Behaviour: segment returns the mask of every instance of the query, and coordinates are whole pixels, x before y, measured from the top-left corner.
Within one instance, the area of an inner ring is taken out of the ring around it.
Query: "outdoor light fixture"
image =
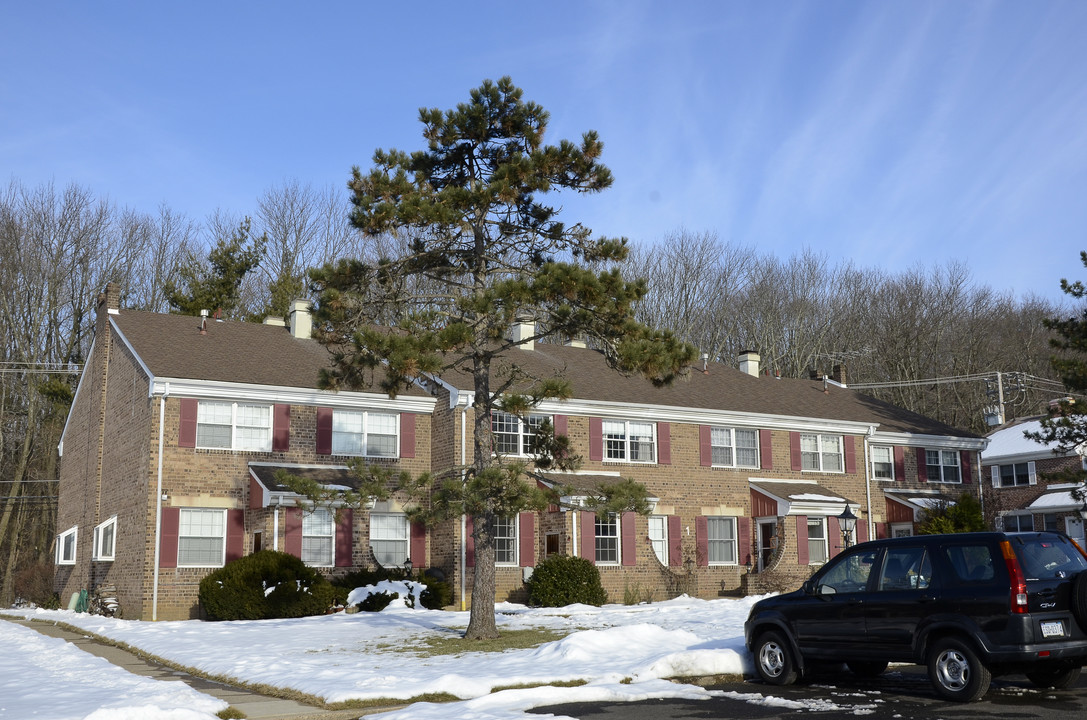
[[[843,539],[843,548],[848,548],[850,545],[850,537],[856,525],[857,519],[847,504],[844,510],[837,518],[840,526]]]
[[[1087,497],[1082,502],[1082,503],[1078,511],[1078,513],[1083,520],[1087,522]]]
[[[407,577],[410,578],[412,574],[413,564],[412,560],[408,557],[403,564],[403,568]]]

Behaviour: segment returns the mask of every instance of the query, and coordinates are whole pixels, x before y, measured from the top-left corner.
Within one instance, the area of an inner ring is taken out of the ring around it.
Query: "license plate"
[[[1043,638],[1060,637],[1065,635],[1063,622],[1059,621],[1045,621],[1040,623],[1041,631]]]

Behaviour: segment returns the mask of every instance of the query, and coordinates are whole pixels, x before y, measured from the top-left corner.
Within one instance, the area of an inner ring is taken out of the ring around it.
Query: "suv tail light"
[[[1003,540],[1000,545],[1009,575],[1011,587],[1011,596],[1010,611],[1014,614],[1024,614],[1028,612],[1028,599],[1024,576],[1016,555],[1009,541]]]

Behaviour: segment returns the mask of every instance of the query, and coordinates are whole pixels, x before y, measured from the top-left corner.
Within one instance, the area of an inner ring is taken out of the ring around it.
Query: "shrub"
[[[59,608],[59,595],[52,590],[54,570],[52,563],[34,561],[23,566],[16,571],[13,582],[13,587],[16,597],[44,608],[53,609]]]
[[[394,592],[390,593],[386,592],[372,592],[363,599],[358,605],[359,610],[365,612],[379,612],[383,610],[394,600],[399,598],[399,593]]]
[[[529,598],[529,604],[533,606],[556,607],[577,603],[599,606],[607,602],[607,594],[602,586],[598,569],[590,562],[584,558],[562,555],[552,555],[538,564],[526,584]]]
[[[270,550],[264,550],[236,560],[206,576],[200,583],[199,601],[210,620],[224,620],[286,618],[323,614],[331,607],[334,597],[332,585],[314,569],[307,566],[298,558],[287,553]]]
[[[336,598],[340,604],[346,604],[348,593],[355,588],[375,585],[382,580],[405,580],[405,573],[400,568],[392,569],[378,568],[373,570],[363,569],[353,571],[332,581],[335,588]],[[453,603],[453,592],[451,584],[435,577],[431,570],[409,580],[427,586],[420,594],[420,602],[426,609],[441,609]]]

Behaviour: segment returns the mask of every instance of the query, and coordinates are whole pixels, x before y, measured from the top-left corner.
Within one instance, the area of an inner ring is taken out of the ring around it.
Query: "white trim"
[[[227,510],[222,508],[190,507],[179,507],[178,545],[176,567],[181,568],[217,568],[225,566],[225,562],[228,528]],[[219,564],[186,564],[181,561],[181,547],[183,538],[193,538],[214,537],[209,536],[183,535],[181,531],[181,519],[183,514],[187,512],[210,512],[215,511],[222,513],[222,550]]]
[[[906,447],[919,447],[937,449],[948,449],[982,451],[987,447],[989,442],[989,438],[974,438],[903,433],[884,432],[876,431],[871,435],[871,443],[876,444],[888,444]]]
[[[496,548],[495,563],[496,567],[520,567],[520,523],[521,525],[520,513],[515,513],[509,516],[501,516],[495,519],[501,519],[501,517],[507,517],[512,521],[513,533],[512,539],[513,543],[513,561],[499,561],[497,554],[497,546]],[[497,534],[494,539],[497,540]]]
[[[305,541],[307,537],[316,538],[320,538],[329,537],[331,541],[330,545],[329,562],[325,563],[312,563],[306,562],[305,564],[311,567],[330,568],[335,567],[336,561],[336,552],[337,526],[335,512],[331,509],[327,507],[316,507],[302,513],[302,520],[300,529],[302,548],[301,553],[305,553]],[[331,531],[328,536],[312,534],[307,535],[306,530],[306,518],[312,518],[317,512],[327,513],[331,527]]]
[[[437,401],[433,398],[410,397],[401,395],[393,399],[382,393],[365,393],[345,391],[336,392],[246,383],[235,383],[159,377],[151,381],[152,394],[162,393],[162,385],[169,384],[173,396],[212,400],[228,400],[252,403],[283,404],[350,409],[363,408],[420,414],[431,414]]]
[[[116,556],[117,530],[117,514],[113,516],[93,528],[92,543],[92,561],[114,561]],[[103,554],[101,550],[101,541],[102,533],[107,526],[112,526],[113,530],[111,546],[111,553],[108,555]]]
[[[56,536],[55,565],[75,565],[78,557],[78,524],[59,534]],[[69,535],[73,537],[71,558],[68,559],[63,556],[64,548],[64,540]]]
[[[706,529],[707,567],[733,567],[739,565],[739,529],[738,520],[735,516],[713,515],[706,517],[707,524]],[[731,543],[732,547],[733,557],[733,561],[711,561],[709,558],[710,552],[709,550],[711,542]],[[729,523],[732,529],[732,536],[731,541],[723,539],[714,540],[711,536],[710,531],[710,520],[723,520]]]
[[[613,518],[616,531],[614,538],[616,543],[616,560],[612,561],[601,561],[597,559],[598,551],[596,542],[598,537],[603,537],[610,538],[613,536],[598,536],[596,530],[596,525],[600,520],[599,516],[594,518],[593,548],[594,552],[593,557],[593,564],[597,566],[610,567],[617,567],[622,565],[623,536],[622,529],[622,513],[608,513],[608,518]]]

